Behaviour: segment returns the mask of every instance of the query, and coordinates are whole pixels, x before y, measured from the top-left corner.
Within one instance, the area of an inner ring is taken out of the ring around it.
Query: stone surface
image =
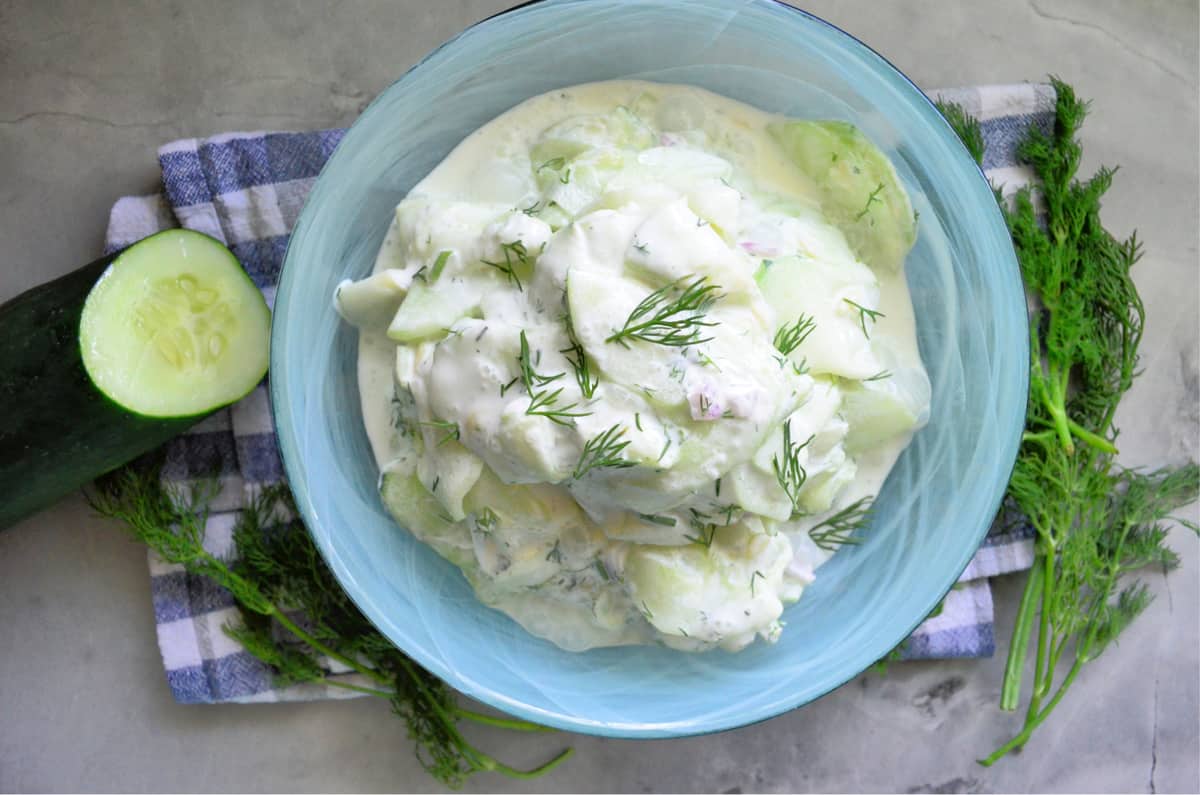
[[[312,128],[350,123],[367,101],[436,44],[508,4],[503,0],[218,3],[0,0],[0,301],[96,256],[110,205],[120,195],[150,191],[157,181],[154,148],[165,140],[235,129]],[[1018,719],[996,710],[1006,636],[1019,594],[1018,577],[997,583],[999,652],[993,660],[895,665],[887,675],[866,674],[817,703],[765,723],[724,734],[673,741],[636,742],[558,735],[539,737],[476,731],[480,744],[514,763],[531,763],[569,743],[577,757],[552,776],[527,784],[481,775],[467,789],[558,791],[1200,791],[1200,632],[1197,540],[1178,530],[1172,539],[1184,563],[1169,579],[1149,577],[1158,601],[1117,647],[1084,672],[1074,690],[1024,754],[986,770],[973,762],[1012,732]],[[401,723],[378,703],[191,707],[171,702],[154,639],[144,552],[72,498],[0,535],[0,790],[382,791],[438,789],[417,766]],[[1029,3],[939,0],[886,3],[815,0],[805,6],[871,44],[923,87],[1036,80],[1058,73],[1095,101],[1085,132],[1085,171],[1103,163],[1123,166],[1105,206],[1105,219],[1119,235],[1137,228],[1147,245],[1136,274],[1149,314],[1141,378],[1120,415],[1122,460],[1129,464],[1177,463],[1198,453],[1200,416],[1197,250],[1197,6],[1194,0],[1036,0]]]

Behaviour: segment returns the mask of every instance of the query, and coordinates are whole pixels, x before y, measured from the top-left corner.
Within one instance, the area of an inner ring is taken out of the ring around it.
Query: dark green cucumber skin
[[[87,294],[119,252],[114,252],[54,281],[35,287],[0,306],[0,530],[46,507],[99,476],[159,446],[203,418],[149,418],[128,412],[99,391],[93,384],[82,365],[79,336],[80,317]]]

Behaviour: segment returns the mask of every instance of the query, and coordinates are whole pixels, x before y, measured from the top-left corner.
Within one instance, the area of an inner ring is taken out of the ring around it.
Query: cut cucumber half
[[[262,296],[231,252],[216,240],[190,230],[170,230],[142,240],[117,257],[86,298],[80,321],[79,340],[83,364],[95,387],[127,411],[150,417],[186,417],[203,414],[228,404],[247,394],[266,375],[271,314]]]
[[[214,239],[192,231],[170,229],[102,258],[56,280],[34,288],[0,306],[0,496],[0,529],[19,521],[101,475],[155,449],[208,414],[245,395],[261,380],[267,368],[269,313],[263,299],[230,252]]]

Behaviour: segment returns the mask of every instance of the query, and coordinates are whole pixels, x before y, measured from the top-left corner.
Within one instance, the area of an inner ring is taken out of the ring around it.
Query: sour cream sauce
[[[809,536],[830,515],[878,492],[897,457],[928,415],[929,387],[917,349],[912,306],[903,271],[860,262],[841,231],[822,214],[822,191],[767,131],[782,118],[697,88],[618,80],[557,90],[521,103],[469,136],[401,201],[369,279],[339,288],[338,311],[360,327],[358,375],[364,421],[382,477],[382,493],[399,522],[459,566],[484,602],[566,649],[655,642],[686,650],[740,649],[756,638],[777,639],[784,605],[797,600],[835,548]],[[689,286],[708,291],[680,330],[686,339],[662,340],[666,325],[635,329],[678,300]],[[786,356],[777,346],[780,327],[799,327],[806,316],[813,326]],[[780,278],[799,284],[795,301],[772,287]],[[804,473],[803,484],[788,476],[791,457]]]

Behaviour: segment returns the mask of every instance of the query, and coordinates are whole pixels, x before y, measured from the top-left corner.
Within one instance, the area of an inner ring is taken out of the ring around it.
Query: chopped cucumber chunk
[[[872,449],[904,433],[912,432],[924,426],[928,422],[931,393],[930,381],[922,368],[899,368],[894,372],[885,370],[877,377],[844,388],[842,414],[851,427],[846,437],[846,450],[852,454]]]
[[[346,321],[361,329],[374,330],[385,329],[394,317],[407,292],[407,281],[400,270],[387,269],[357,282],[345,280],[337,286],[334,297],[335,308]]]

